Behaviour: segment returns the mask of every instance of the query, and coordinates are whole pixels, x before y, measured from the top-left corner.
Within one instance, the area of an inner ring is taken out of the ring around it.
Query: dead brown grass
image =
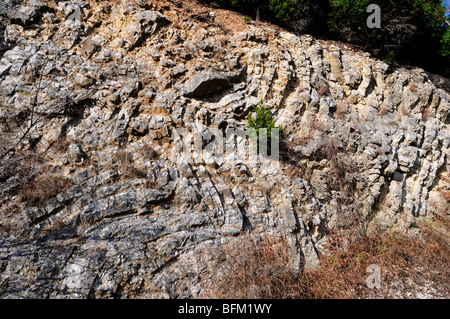
[[[150,145],[144,144],[139,148],[137,152],[137,156],[133,156],[130,152],[123,151],[115,155],[116,163],[111,165],[108,169],[117,169],[120,173],[120,177],[121,181],[127,181],[133,179],[144,179],[145,181],[144,187],[148,188],[152,188],[157,187],[159,181],[152,181],[148,176],[146,169],[137,165],[137,159],[143,162],[148,161],[152,161],[157,159],[159,155],[157,151]]]
[[[68,150],[70,145],[70,141],[65,137],[59,137],[56,141],[52,143],[51,148],[58,153],[63,154],[65,154]]]
[[[136,167],[134,158],[133,157],[129,152],[121,152],[115,156],[117,160],[119,170],[121,171],[121,179],[123,180],[127,180],[135,178],[146,178],[147,176],[147,172],[146,172],[142,169]]]
[[[329,162],[330,174],[329,172],[330,178],[329,184],[331,190],[340,191],[350,195],[355,193],[357,184],[357,178],[356,174],[358,170],[357,164],[346,155],[345,150],[339,148],[333,140],[330,140],[321,146],[312,153],[310,157],[311,161],[319,162],[325,159]]]
[[[442,291],[449,291],[450,286],[448,280],[450,273],[448,266],[450,262],[450,252],[448,240],[444,240],[436,230],[424,227],[422,240],[398,236],[394,234],[380,233],[369,235],[350,245],[346,250],[336,249],[330,254],[322,257],[320,267],[303,273],[300,286],[307,298],[362,298],[372,295],[373,291],[367,288],[366,282],[368,275],[366,271],[369,265],[375,264],[380,267],[382,274],[381,282],[382,286],[377,296],[387,297],[390,282],[411,280],[419,285],[429,280],[440,287]],[[447,221],[447,232],[449,225]]]
[[[422,119],[424,122],[428,122],[427,121],[431,115],[432,113],[431,109],[429,108],[425,108],[427,109],[423,110],[422,115]]]
[[[283,158],[287,159],[292,158],[301,157],[301,154],[294,150],[297,146],[306,146],[310,140],[312,140],[316,131],[324,131],[323,127],[325,126],[323,124],[315,115],[308,120],[307,124],[308,130],[303,136],[297,137],[290,142],[287,135],[283,135],[280,144],[280,149],[282,153]]]
[[[306,144],[308,139],[303,140],[297,139],[291,142],[284,139],[280,145],[281,153],[281,157],[290,175],[295,175],[300,174],[304,180],[310,184],[316,178],[315,171],[326,171],[326,191],[338,202],[339,220],[340,224],[336,227],[347,230],[352,236],[359,237],[365,234],[367,226],[367,220],[362,214],[362,206],[357,196],[360,185],[361,178],[358,167],[348,154],[346,148],[340,144],[336,139],[330,138],[328,140],[316,148],[307,158],[312,165],[301,163],[301,159],[306,157],[297,150],[297,146]]]
[[[436,220],[431,224],[422,224],[422,239],[410,238],[388,233],[377,233],[368,235],[349,245],[344,249],[337,237],[329,243],[329,253],[321,256],[320,266],[310,270],[303,270],[296,278],[289,246],[283,238],[268,237],[256,238],[247,234],[223,246],[222,255],[214,269],[211,286],[206,289],[203,298],[240,299],[330,299],[366,298],[370,297],[393,298],[389,290],[392,283],[412,281],[423,286],[431,282],[434,289],[445,295],[450,291],[450,269],[450,257],[449,224],[448,220]],[[373,263],[381,268],[381,288],[375,291],[367,287],[367,267]]]
[[[82,139],[76,138],[68,138],[65,136],[61,136],[55,140],[51,145],[51,149],[58,153],[63,154],[67,153],[68,150],[71,144],[78,144],[82,145],[83,143]]]
[[[294,297],[296,292],[292,267],[289,266],[291,259],[290,249],[286,242],[283,238],[265,237],[254,237],[249,234],[245,234],[239,238],[223,246],[222,257],[214,269],[213,277],[211,287],[207,288],[203,295],[204,298],[237,299],[276,299]]]
[[[329,90],[329,86],[326,84],[325,84],[320,87],[319,88],[317,91],[318,95],[322,97],[326,95],[330,92]]]
[[[19,188],[17,200],[18,203],[26,203],[27,207],[36,206],[41,206],[48,202],[52,198],[58,194],[64,192],[74,185],[71,179],[62,176],[58,176],[46,174],[42,174],[32,181],[22,184]]]
[[[400,114],[407,117],[411,117],[412,113],[411,109],[407,108],[409,107],[402,104],[401,106],[400,104],[399,110]]]
[[[51,198],[73,186],[72,180],[60,174],[60,168],[48,162],[40,155],[29,152],[21,155],[18,151],[13,157],[3,160],[0,166],[0,182],[2,182],[0,189],[0,196],[7,200],[7,204],[3,207],[7,213],[13,213],[17,211],[22,203],[29,207],[34,206],[42,206]],[[15,197],[14,201],[7,199]]]
[[[157,158],[159,156],[157,151],[151,146],[148,144],[144,144],[139,150],[139,152],[141,156],[144,160],[153,160]]]
[[[235,12],[220,8],[211,3],[209,6],[204,3],[200,3],[196,1],[184,0],[179,0],[175,2],[170,1],[166,4],[170,3],[170,11],[165,10],[164,13],[169,19],[175,23],[178,21],[185,20],[196,21],[196,23],[204,27],[216,27],[226,33],[233,33],[248,30],[249,26],[244,22],[243,15]],[[153,7],[160,10],[165,5],[161,1],[151,0]],[[213,15],[209,14],[213,11]]]

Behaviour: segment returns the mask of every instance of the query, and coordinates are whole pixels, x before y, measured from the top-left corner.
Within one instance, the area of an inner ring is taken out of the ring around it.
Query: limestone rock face
[[[418,219],[448,213],[448,201],[439,192],[450,169],[449,81],[416,68],[394,68],[348,47],[314,39],[308,35],[295,35],[265,24],[228,23],[231,12],[199,7],[190,1],[162,4],[158,1],[69,1],[58,4],[42,1],[6,1],[0,5],[0,24],[6,28],[0,39],[0,298],[199,298],[210,275],[205,253],[245,232],[286,237],[299,266],[313,267],[319,263],[319,253],[329,230],[348,229],[355,217],[416,237]],[[260,99],[284,130],[279,159],[264,157],[256,161],[237,152],[223,154],[219,143],[229,129],[238,132],[227,141],[244,142],[247,119]],[[194,16],[193,9],[203,11]]]

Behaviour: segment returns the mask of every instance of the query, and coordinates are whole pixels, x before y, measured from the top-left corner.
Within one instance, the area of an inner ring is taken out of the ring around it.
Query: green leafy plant
[[[252,18],[248,16],[244,16],[244,22],[248,24],[249,23],[253,21],[253,19]]]
[[[395,52],[391,50],[384,58],[383,61],[384,62],[389,65],[393,63],[395,60]]]
[[[258,149],[262,155],[266,155],[270,152],[270,148],[272,136],[272,129],[278,129],[278,139],[281,134],[283,130],[281,126],[276,126],[275,124],[276,120],[272,117],[271,112],[264,107],[262,99],[258,104],[253,106],[253,109],[256,114],[256,118],[251,115],[248,118],[248,123],[247,127],[248,129],[247,133],[254,142],[259,141],[260,134],[263,128],[266,130],[267,140],[267,149],[260,149],[260,145],[257,144]]]

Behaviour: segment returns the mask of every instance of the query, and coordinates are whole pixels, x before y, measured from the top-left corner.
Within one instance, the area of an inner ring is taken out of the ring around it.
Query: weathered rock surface
[[[231,85],[230,81],[224,76],[217,74],[210,74],[208,75],[197,75],[191,78],[187,84],[187,90],[186,95],[192,97],[201,97],[210,96],[221,91],[230,87]]]
[[[416,219],[448,213],[448,205],[437,190],[440,178],[450,170],[449,92],[446,80],[417,69],[395,69],[350,48],[284,32],[269,26],[239,25],[230,30],[219,23],[194,20],[185,8],[148,1],[69,1],[59,4],[45,1],[8,1],[0,5],[0,12],[6,33],[0,39],[9,49],[0,56],[0,125],[1,137],[0,208],[0,298],[198,298],[209,276],[205,252],[245,231],[286,237],[300,266],[316,266],[321,245],[327,241],[327,230],[344,228],[355,210],[383,226],[417,236]],[[264,159],[260,164],[232,154],[225,158],[193,154],[194,163],[183,158],[173,134],[182,127],[192,134],[207,136],[209,130],[244,129],[252,106],[262,99],[284,130],[286,140],[281,160]],[[39,197],[37,206],[29,199],[38,187],[50,198]],[[44,180],[45,175],[55,176],[25,189],[27,173],[32,180]],[[52,181],[63,177],[71,181],[55,191]]]

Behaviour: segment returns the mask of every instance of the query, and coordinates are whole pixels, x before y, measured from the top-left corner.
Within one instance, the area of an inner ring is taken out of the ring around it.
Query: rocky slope
[[[2,32],[0,58],[0,128],[1,132],[0,203],[0,298],[193,298],[201,296],[217,246],[245,232],[286,237],[298,268],[315,266],[319,261],[318,253],[326,246],[329,230],[355,235],[363,218],[371,220],[371,225],[420,237],[417,219],[448,214],[448,203],[442,193],[450,167],[449,81],[415,68],[394,68],[344,44],[321,41],[306,35],[295,35],[268,24],[245,24],[241,15],[221,10],[202,7],[191,1],[156,2],[143,0],[127,1],[6,1],[0,4]],[[245,129],[252,106],[262,100],[285,131],[279,162],[266,157],[257,163],[236,155],[205,157],[189,162],[181,154],[174,132],[183,127],[192,135],[206,136],[210,130]]]

